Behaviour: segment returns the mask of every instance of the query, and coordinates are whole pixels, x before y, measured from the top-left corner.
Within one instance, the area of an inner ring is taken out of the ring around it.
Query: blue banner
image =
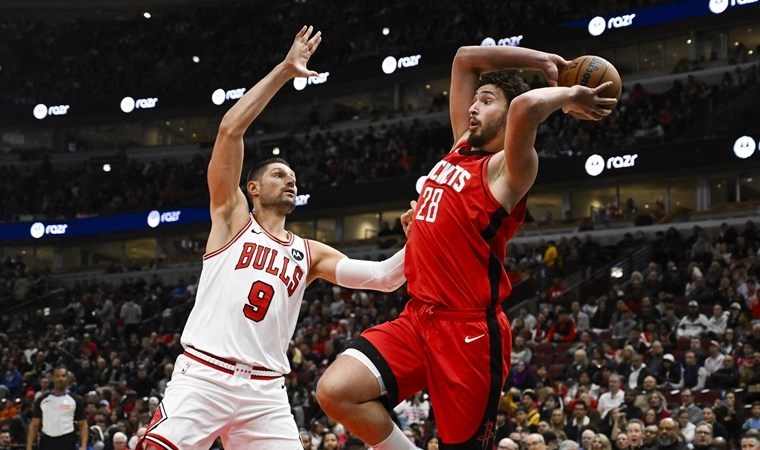
[[[599,36],[607,30],[648,26],[654,25],[701,16],[716,15],[753,6],[760,6],[760,0],[683,0],[678,2],[659,5],[600,16],[592,17],[578,21],[568,22],[562,25],[569,27],[587,27],[589,33],[593,36]]]
[[[156,210],[110,216],[102,216],[78,219],[52,220],[8,223],[0,224],[0,241],[11,241],[26,240],[39,241],[91,236],[121,232],[145,230],[175,226],[210,222],[210,214],[208,208],[186,208],[180,209]]]

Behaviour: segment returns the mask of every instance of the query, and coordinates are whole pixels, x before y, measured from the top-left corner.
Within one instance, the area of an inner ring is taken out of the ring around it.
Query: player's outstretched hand
[[[612,81],[608,81],[592,89],[584,86],[578,85],[572,86],[573,92],[573,102],[566,105],[562,108],[563,112],[585,120],[591,120],[598,121],[608,116],[611,112],[613,107],[617,102],[616,98],[601,97],[599,94],[612,85]]]
[[[417,202],[413,200],[410,203],[410,208],[404,213],[400,216],[401,223],[405,236],[409,236],[409,230],[414,217],[414,213],[416,208]]]
[[[318,72],[307,69],[307,64],[310,58],[318,47],[322,39],[321,35],[321,31],[317,31],[312,37],[313,30],[313,26],[303,26],[296,36],[292,46],[285,58],[284,63],[292,71],[294,77],[304,77],[317,76]]]

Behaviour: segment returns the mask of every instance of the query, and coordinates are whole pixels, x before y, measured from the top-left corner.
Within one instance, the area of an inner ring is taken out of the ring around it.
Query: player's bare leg
[[[342,424],[349,430],[374,448],[378,448],[378,444],[390,440],[395,442],[386,447],[397,449],[414,448],[411,443],[395,425],[383,405],[377,399],[381,395],[380,386],[376,377],[364,364],[353,357],[344,355],[337,358],[320,379],[317,386],[316,396],[320,405],[325,412]],[[400,442],[396,441],[398,436],[404,439]]]

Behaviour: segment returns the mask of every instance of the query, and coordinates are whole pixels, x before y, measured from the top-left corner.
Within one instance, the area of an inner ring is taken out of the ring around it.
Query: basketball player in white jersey
[[[245,188],[255,208],[250,213],[245,196],[238,185],[243,165],[243,133],[283,85],[295,77],[317,76],[305,66],[322,39],[320,32],[313,34],[313,27],[302,27],[285,59],[260,81],[227,112],[221,123],[208,170],[212,223],[195,303],[182,336],[185,353],[179,356],[164,399],[153,418],[140,448],[158,449],[207,450],[218,435],[227,449],[297,450],[303,448],[289,404],[283,378],[290,370],[286,352],[295,328],[305,289],[312,280],[320,278],[351,288],[363,288],[392,291],[404,283],[402,250],[384,262],[353,261],[327,245],[298,237],[285,229],[285,217],[295,208],[296,176],[285,161],[279,159],[263,161],[250,170]],[[411,219],[407,216],[401,219],[407,224]]]

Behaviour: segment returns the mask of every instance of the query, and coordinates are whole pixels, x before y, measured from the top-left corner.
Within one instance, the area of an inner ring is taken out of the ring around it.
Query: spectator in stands
[[[704,365],[704,362],[708,355],[703,348],[702,344],[702,340],[698,337],[692,337],[688,339],[689,345],[688,350],[693,351],[697,359],[697,363],[700,365]]]
[[[527,307],[523,305],[519,309],[518,317],[522,320],[525,326],[528,330],[533,330],[537,324],[536,318],[529,311]]]
[[[551,411],[549,423],[551,430],[558,434],[560,433],[566,436],[566,427],[568,426],[567,419],[565,414],[564,409],[557,407]]]
[[[612,331],[612,338],[619,342],[624,342],[628,337],[630,330],[638,326],[637,322],[634,318],[632,311],[624,305],[619,319],[611,319],[614,324]]]
[[[517,443],[516,443],[511,439],[507,437],[498,441],[498,444],[497,449],[500,450],[519,450],[519,447]]]
[[[748,432],[743,435],[741,442],[741,450],[756,450],[760,449],[760,433],[752,432]]]
[[[707,332],[707,337],[714,339],[721,339],[724,335],[726,331],[728,322],[729,312],[723,310],[722,306],[716,303],[713,307],[713,315],[708,319]]]
[[[663,356],[661,368],[657,375],[658,380],[658,389],[663,390],[672,390],[677,386],[681,386],[683,381],[682,374],[682,367],[680,364],[676,364],[674,356],[671,354],[667,354]]]
[[[536,381],[528,364],[521,360],[514,365],[514,366],[508,375],[507,385],[515,387],[522,391],[522,390],[536,387]]]
[[[544,420],[550,423],[552,418],[555,410],[563,411],[563,404],[561,398],[555,393],[552,391],[544,394],[543,400],[540,405],[540,414],[541,420]],[[562,430],[565,426],[564,419],[564,412],[563,417]]]
[[[428,419],[430,408],[430,404],[427,398],[427,394],[422,391],[418,391],[409,398],[405,400],[395,407],[394,411],[399,420],[399,425],[401,429],[407,428],[413,424],[422,425]]]
[[[588,315],[581,310],[580,301],[574,300],[571,304],[571,310],[570,319],[574,322],[576,327],[576,331],[579,333],[590,329],[590,319]]]
[[[593,440],[597,432],[589,427],[582,432],[581,437],[580,443],[579,450],[592,450]]]
[[[711,340],[709,344],[708,351],[708,356],[706,357],[703,365],[706,371],[708,379],[710,377],[724,366],[725,356],[720,351],[720,346],[719,342],[715,340]]]
[[[533,354],[532,350],[526,345],[524,336],[519,335],[515,335],[514,340],[511,356],[512,364],[514,364],[518,361],[522,361],[526,363],[526,364],[530,364]]]
[[[760,430],[760,401],[756,401],[752,403],[751,411],[751,415],[742,425],[742,430]]]
[[[644,444],[643,440],[644,436],[644,425],[642,421],[638,419],[630,419],[626,426],[626,433],[629,439],[631,450],[640,450]]]
[[[695,438],[693,446],[694,450],[718,450],[713,444],[713,430],[712,426],[708,423],[703,421],[696,425],[695,434]]]
[[[716,437],[728,438],[728,433],[724,426],[719,423],[715,414],[714,409],[710,406],[705,406],[703,409],[703,413],[704,419],[699,423],[704,423],[709,424],[712,428],[712,434]]]
[[[678,326],[677,335],[679,338],[684,337],[700,337],[707,332],[708,326],[707,317],[699,312],[699,304],[694,299],[688,302],[688,312],[681,320]]]
[[[544,438],[541,434],[537,433],[532,433],[525,438],[524,442],[526,450],[547,450],[547,447]]]
[[[588,415],[588,408],[587,403],[582,400],[577,400],[574,404],[572,417],[565,429],[565,433],[568,439],[578,442],[580,439],[583,428],[591,424],[591,421]]]
[[[658,391],[650,393],[647,398],[648,404],[648,408],[655,411],[656,417],[657,422],[665,418],[671,417],[671,415],[666,408],[667,404],[666,400],[663,394]]]
[[[620,431],[614,439],[615,445],[615,450],[630,450],[630,442],[626,433]]]
[[[581,373],[585,373],[589,376],[593,374],[593,370],[589,363],[586,351],[583,349],[576,349],[573,354],[573,362],[566,367],[563,375],[563,379],[568,380],[576,380],[580,378]]]
[[[0,430],[0,450],[12,450],[16,444],[12,442],[11,435],[8,430]]]
[[[693,350],[687,350],[685,353],[685,358],[683,366],[683,386],[695,390],[700,390],[704,389],[707,377],[707,372],[704,367],[703,367],[698,364],[696,355]]]
[[[630,388],[626,388],[624,394],[624,402],[621,406],[621,411],[625,413],[625,417],[632,418],[638,418],[642,416],[643,412],[641,408],[636,405],[637,395],[638,397],[638,391]]]
[[[568,343],[575,341],[576,333],[575,323],[571,321],[568,312],[565,308],[560,308],[558,314],[558,318],[549,328],[545,338],[546,342],[553,342],[557,343],[561,342]]]
[[[740,431],[742,427],[742,411],[737,410],[736,401],[736,394],[732,391],[725,392],[725,397],[719,406],[715,408],[716,421],[724,427],[728,435],[726,438],[731,445],[737,444]]]
[[[676,415],[676,411],[687,411],[690,423],[695,424],[704,420],[704,414],[701,408],[694,403],[694,395],[691,389],[685,388],[681,390],[681,404],[673,411],[673,415]]]
[[[649,409],[649,397],[654,394],[658,394],[656,379],[653,375],[647,375],[643,380],[641,385],[639,385],[638,390],[640,393],[636,398],[635,405],[644,410]]]
[[[650,343],[637,325],[632,328],[628,331],[628,336],[620,345],[624,347],[630,345],[634,350],[636,352],[642,355],[646,354],[649,349]]]
[[[732,355],[736,353],[741,346],[739,339],[736,335],[733,328],[726,328],[726,332],[720,340],[720,352],[726,355]]]
[[[622,383],[620,375],[616,374],[612,374],[609,378],[609,390],[600,396],[598,402],[598,411],[603,418],[614,409],[618,408],[624,402],[624,391],[621,389]]]
[[[643,450],[654,450],[657,445],[657,440],[659,429],[657,425],[647,425],[644,430],[643,444],[641,448]]]
[[[612,450],[612,445],[609,438],[605,435],[601,433],[595,433],[592,442],[590,449],[593,450]],[[584,448],[584,450],[589,450],[585,448]]]
[[[610,329],[610,327],[612,312],[608,307],[607,299],[603,298],[597,301],[597,308],[593,315],[591,319],[591,327],[595,329],[604,330]]]
[[[684,440],[687,444],[691,444],[694,440],[695,436],[695,424],[689,420],[689,415],[687,411],[683,409],[677,409],[674,416],[678,423]]]
[[[686,450],[687,448],[686,444],[680,440],[680,428],[677,422],[671,418],[667,418],[660,421],[659,426],[658,446],[656,450]]]
[[[651,374],[660,380],[659,375],[661,371],[663,359],[665,355],[663,346],[661,341],[656,339],[656,332],[649,336],[652,339],[650,348],[646,355],[646,361],[647,367]]]
[[[621,367],[620,369],[624,378],[626,386],[632,389],[640,388],[643,384],[646,377],[651,376],[651,374],[648,370],[645,363],[644,364],[642,355],[634,351],[631,360],[630,367]],[[654,381],[652,388],[656,388],[656,378]]]

